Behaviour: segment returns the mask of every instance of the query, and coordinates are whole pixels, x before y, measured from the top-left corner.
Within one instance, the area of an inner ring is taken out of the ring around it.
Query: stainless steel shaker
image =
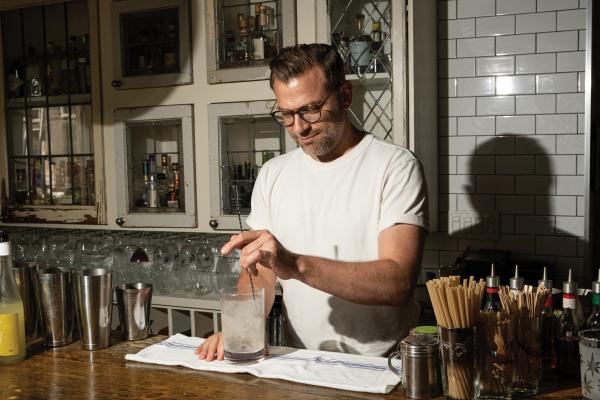
[[[33,278],[37,267],[24,264],[18,264],[13,267],[14,276],[23,302],[26,333],[27,338],[30,339],[37,337],[39,332],[40,323],[38,310],[35,297],[35,292],[33,288]]]
[[[442,385],[440,369],[439,348],[439,341],[437,337],[430,335],[409,335],[400,342],[399,346],[399,350],[391,354],[388,358],[388,365],[391,370],[401,377],[401,386],[403,394],[408,398],[417,399],[428,399],[440,396],[442,392]],[[400,369],[393,365],[393,358],[400,358],[402,367]]]
[[[74,285],[74,293],[77,312],[79,330],[81,335],[81,345],[84,350],[94,350],[108,347],[110,343],[110,332],[113,301],[112,274],[109,270],[100,268],[94,269],[87,269],[79,271],[75,274]]]
[[[53,268],[41,268],[36,271],[34,282],[36,291],[37,302],[41,315],[46,338],[46,346],[51,347],[63,346],[73,342],[74,324],[75,320],[74,315],[72,281],[71,271],[67,269]]]

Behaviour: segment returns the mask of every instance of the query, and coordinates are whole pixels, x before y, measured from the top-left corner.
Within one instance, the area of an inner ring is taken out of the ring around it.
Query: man
[[[419,162],[409,151],[382,141],[354,127],[346,113],[352,102],[352,86],[345,78],[342,59],[332,47],[321,43],[284,48],[272,61],[270,82],[277,101],[273,117],[285,127],[300,148],[268,161],[261,170],[253,190],[251,212],[246,222],[253,230],[233,236],[222,250],[223,254],[241,248],[240,265],[255,276],[254,283],[266,289],[266,312],[272,307],[276,280],[282,286],[286,325],[286,346],[382,356],[390,351],[417,321],[418,307],[413,298],[413,289],[418,276],[427,224],[426,186]],[[202,360],[223,359],[222,335],[217,332],[195,351]],[[248,283],[247,273],[241,273],[240,283]]]

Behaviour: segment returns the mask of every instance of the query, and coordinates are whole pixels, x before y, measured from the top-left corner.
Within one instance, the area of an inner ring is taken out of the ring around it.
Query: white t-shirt
[[[310,255],[345,261],[370,261],[378,259],[378,236],[381,231],[398,223],[413,224],[427,229],[427,190],[420,163],[408,150],[380,140],[368,133],[355,147],[338,159],[325,163],[314,160],[299,148],[268,161],[261,169],[252,193],[252,207],[247,222],[253,229],[268,229],[286,249],[298,254]],[[311,287],[297,280],[281,280],[287,328],[286,344],[295,347],[371,355],[383,355],[408,333],[408,329],[417,323],[418,306],[414,300],[408,306],[372,306],[355,304]]]

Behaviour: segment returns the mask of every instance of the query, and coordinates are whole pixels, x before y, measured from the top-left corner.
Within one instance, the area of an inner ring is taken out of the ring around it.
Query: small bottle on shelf
[[[254,31],[252,36],[253,52],[253,60],[261,60],[265,59],[266,55],[266,51],[268,44],[268,38],[264,32],[265,27],[267,23],[267,19],[266,14],[264,14],[260,3],[255,3],[255,18]]]
[[[365,16],[362,14],[356,14],[356,24],[357,34],[350,39],[350,47],[351,69],[352,73],[359,74],[363,74],[366,72],[369,65],[369,52],[371,40],[370,36],[364,32],[364,24]]]
[[[598,277],[597,281],[593,282],[591,287],[592,293],[592,310],[586,322],[586,328],[589,329],[600,330],[600,268],[598,272]]]
[[[14,364],[25,359],[26,355],[25,324],[23,302],[19,293],[13,273],[10,241],[10,237],[8,231],[0,231],[0,286],[1,290],[0,301],[0,365]]]
[[[168,195],[169,187],[169,183],[171,180],[171,174],[169,156],[166,154],[161,154],[161,166],[156,175],[159,207],[167,206]]]
[[[369,60],[369,67],[368,72],[375,73],[385,72],[384,63],[384,56],[382,46],[383,48],[383,37],[381,29],[381,21],[373,21],[372,26],[371,37],[372,39],[370,47]]]
[[[169,191],[167,203],[167,207],[172,208],[178,208],[179,206],[180,175],[180,169],[178,163],[172,163],[172,172],[173,170],[172,176],[171,183],[169,183]]]
[[[578,339],[579,323],[576,310],[577,298],[577,283],[572,281],[572,273],[570,268],[569,270],[568,281],[563,283],[563,312],[559,322],[559,329],[557,355],[557,366],[559,374],[567,376],[578,375],[580,370],[579,350]]]
[[[242,13],[238,13],[238,23],[240,40],[236,44],[235,49],[236,61],[240,63],[247,63],[251,60],[252,50],[252,43],[250,40],[250,32],[247,17]]]

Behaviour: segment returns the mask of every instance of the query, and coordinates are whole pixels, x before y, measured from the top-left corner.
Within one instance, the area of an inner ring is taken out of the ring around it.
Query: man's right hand
[[[204,341],[200,346],[195,349],[195,354],[198,354],[199,359],[207,361],[220,360],[224,360],[224,353],[223,336],[222,332],[217,332]]]

